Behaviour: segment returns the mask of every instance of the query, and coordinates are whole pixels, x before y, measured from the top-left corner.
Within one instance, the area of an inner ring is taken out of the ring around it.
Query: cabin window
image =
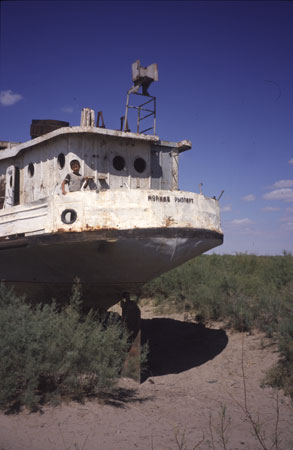
[[[3,207],[5,196],[5,180],[4,176],[2,177],[0,177],[0,209],[4,208]]]
[[[113,167],[118,171],[120,171],[124,169],[125,167],[125,159],[123,157],[119,156],[115,156],[113,160]]]
[[[20,201],[20,171],[18,167],[15,167],[14,187],[14,205],[18,205]]]
[[[20,171],[18,167],[12,165],[7,168],[6,173],[6,178],[7,182],[5,186],[5,197],[3,207],[6,208],[14,206],[19,204],[20,200]],[[2,193],[3,191],[3,181],[2,179]]]
[[[35,170],[34,167],[33,163],[29,163],[28,168],[28,173],[29,177],[33,177],[34,175]]]
[[[57,163],[58,161],[58,167],[60,170],[64,168],[65,164],[65,155],[62,153],[61,152],[58,156]]]
[[[138,157],[140,158],[136,158],[134,162],[134,166],[135,170],[139,173],[143,173],[145,171],[146,167],[146,161],[142,158]]]

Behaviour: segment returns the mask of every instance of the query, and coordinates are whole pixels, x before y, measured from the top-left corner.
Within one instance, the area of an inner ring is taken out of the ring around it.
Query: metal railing
[[[153,134],[156,135],[156,97],[139,93],[132,92],[128,92],[127,95],[126,106],[126,110],[125,114],[124,121],[123,131],[130,131],[128,124],[129,109],[137,109],[137,132],[142,134],[148,131],[153,130]],[[141,104],[137,106],[129,104],[130,94],[137,95],[148,98],[148,100]],[[153,116],[153,125],[141,131],[140,130],[140,126],[142,121],[152,116]],[[153,106],[153,109],[145,108],[145,106],[150,104],[151,102]],[[143,116],[141,115],[147,113]]]

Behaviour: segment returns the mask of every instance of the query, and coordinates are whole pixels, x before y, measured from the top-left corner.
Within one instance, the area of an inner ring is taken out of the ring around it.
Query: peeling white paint
[[[47,233],[55,233],[61,230],[66,231],[87,231],[106,228],[121,230],[156,228],[175,228],[200,229],[214,231],[222,233],[220,222],[219,207],[217,200],[204,197],[203,195],[181,191],[143,190],[120,190],[109,190],[97,193],[89,191],[72,192],[65,195],[54,195],[44,200],[44,204],[36,204],[32,203],[18,206],[13,208],[0,211],[0,231],[2,236],[24,233],[42,229]],[[77,215],[76,221],[69,225],[63,223],[61,218],[62,213],[67,209],[73,209]]]
[[[99,296],[97,301],[100,307],[106,308],[118,301],[123,292],[137,292],[139,286],[166,271],[222,243],[222,234],[218,201],[195,193],[178,190],[178,157],[181,152],[191,148],[190,140],[176,143],[161,141],[158,137],[91,127],[68,127],[59,129],[40,137],[0,152],[0,253],[0,279],[13,284],[37,299],[51,295],[67,295],[76,276],[80,279],[84,290],[84,301],[91,302]],[[71,172],[70,163],[72,159],[79,159],[81,167],[80,174],[91,179],[87,189],[62,195],[61,185],[67,173]],[[3,204],[3,192],[10,201]]]

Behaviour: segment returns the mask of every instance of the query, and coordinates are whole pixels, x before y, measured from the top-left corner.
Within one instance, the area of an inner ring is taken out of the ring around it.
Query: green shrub
[[[143,289],[142,296],[155,298],[155,304],[169,310],[194,312],[194,316],[205,322],[211,320],[220,320],[225,322],[228,326],[240,331],[249,331],[256,328],[265,332],[268,337],[273,338],[278,343],[280,354],[280,361],[277,367],[270,372],[270,382],[277,386],[283,386],[293,399],[293,275],[293,256],[285,251],[282,256],[260,256],[244,254],[228,255],[202,255],[148,283]]]
[[[108,320],[107,326],[93,311],[86,315],[81,312],[81,301],[79,291],[75,288],[69,304],[61,310],[57,311],[55,304],[32,307],[21,298],[16,297],[13,292],[0,285],[0,407],[4,409],[16,405],[25,405],[30,408],[34,408],[40,401],[43,402],[53,398],[58,399],[62,395],[67,395],[74,398],[80,398],[85,395],[95,395],[103,391],[111,391],[118,377],[128,349],[127,334],[121,325],[113,319]]]
[[[229,325],[242,330],[242,325],[247,329],[257,326],[271,334],[275,332],[284,308],[284,296],[286,297],[290,285],[293,281],[293,256],[285,252],[284,255],[271,257],[244,254],[230,255],[202,255],[187,263],[167,273],[145,285],[141,296],[154,298],[157,305],[170,304],[169,308],[178,311],[188,310],[193,311],[209,320],[226,320]],[[287,299],[287,303],[292,301]]]
[[[284,315],[281,317],[278,332],[278,346],[280,354],[280,358],[278,364],[269,371],[265,379],[266,383],[279,388],[282,387],[286,393],[290,395],[293,400],[293,289],[291,289],[291,303],[285,297],[284,301],[285,305],[283,305],[284,311]]]

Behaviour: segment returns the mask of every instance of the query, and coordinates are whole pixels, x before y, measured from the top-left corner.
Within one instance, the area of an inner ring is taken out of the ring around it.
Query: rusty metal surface
[[[136,60],[132,65],[132,81],[134,82],[134,86],[127,92],[132,93],[137,93],[137,92],[141,86],[142,88],[143,95],[149,95],[148,90],[147,90],[153,81],[158,81],[158,64],[154,63],[146,67],[140,65],[140,60]]]
[[[149,280],[222,243],[223,237],[220,225],[219,206],[217,200],[206,198],[202,195],[179,191],[141,190],[111,190],[99,193],[91,192],[75,192],[64,196],[56,195],[40,201],[0,211],[1,251],[0,266],[1,279],[18,286],[19,292],[25,287],[29,295],[37,299],[41,296],[54,296],[62,301],[70,295],[71,284],[76,276],[80,279],[83,287],[85,305],[107,308],[119,301],[123,292],[138,293],[141,286]],[[73,208],[77,214],[77,220],[72,224],[65,225],[61,219],[63,210]]]
[[[34,298],[38,301],[55,297],[61,302],[69,297],[74,278],[79,277],[82,287],[84,304],[88,307],[94,307],[107,308],[120,301],[123,293],[128,292],[137,294],[143,284],[155,277],[222,243],[222,234],[203,230],[180,230],[172,228],[167,229],[123,230],[100,230],[89,232],[65,233],[30,235],[25,241],[22,237],[19,243],[27,242],[26,246],[16,247],[17,239],[13,243],[14,247],[0,249],[0,271],[2,280],[11,284],[15,284],[19,292],[25,288],[29,298]]]
[[[178,154],[192,147],[190,141],[171,142],[161,141],[158,137],[95,127],[91,110],[86,126],[61,128],[15,147],[0,152],[0,193],[5,190],[5,205],[0,211],[0,279],[10,284],[15,284],[20,291],[25,292],[37,301],[54,296],[61,301],[68,298],[74,278],[78,277],[81,281],[85,305],[107,308],[119,301],[124,292],[137,293],[143,284],[155,277],[222,243],[223,239],[218,202],[201,194],[179,191],[178,186]],[[61,195],[60,185],[70,170],[71,159],[79,159],[82,174],[92,180],[88,189]],[[9,171],[12,164],[19,175],[17,184]],[[143,162],[143,170],[138,166],[137,161]]]
[[[65,127],[69,127],[69,122],[56,120],[51,120],[47,119],[45,120],[32,120],[32,122],[30,128],[30,134],[32,139],[36,138],[43,135],[51,132],[57,129]]]
[[[0,181],[5,191],[4,195],[7,199],[4,204],[4,208],[16,205],[14,193],[17,193],[17,203],[23,204],[42,199],[61,192],[61,185],[65,177],[70,171],[70,161],[77,158],[80,162],[82,175],[90,177],[91,181],[87,189],[100,191],[110,189],[157,189],[174,190],[178,189],[178,155],[182,149],[188,147],[188,142],[176,144],[139,138],[135,139],[131,137],[132,133],[122,133],[124,139],[114,134],[119,132],[91,127],[87,128],[77,127],[76,133],[72,133],[72,128],[68,127],[53,132],[17,147],[19,151],[14,156],[14,149],[0,153]],[[11,183],[11,167],[15,172],[19,177],[13,177],[19,183]],[[118,167],[113,163],[119,157],[123,162],[123,167]],[[144,165],[142,169],[137,168],[136,161],[142,161]],[[100,134],[99,129],[103,132],[109,131],[110,135]]]
[[[47,141],[59,137],[57,136],[74,135],[84,133],[116,137],[124,139],[139,140],[156,143],[162,146],[174,147],[182,151],[186,150],[191,148],[191,141],[185,140],[178,142],[173,142],[165,140],[162,140],[157,136],[116,130],[106,129],[98,127],[86,127],[74,126],[72,127],[68,127],[60,128],[47,134],[25,142],[17,144],[18,143],[13,144],[13,147],[4,149],[0,152],[0,160],[3,159],[15,157],[19,152],[30,148],[31,147],[44,143]],[[179,149],[183,148],[183,150]]]
[[[220,222],[220,210],[217,200],[207,198],[202,195],[183,191],[137,190],[126,190],[109,190],[99,193],[88,191],[68,193],[66,196],[56,195],[40,202],[33,202],[29,204],[6,209],[0,211],[0,236],[14,235],[20,233],[50,233],[90,231],[104,229],[130,230],[135,229],[160,228],[203,229],[222,233]],[[73,223],[67,224],[62,221],[62,214],[67,210],[72,210],[76,212],[76,219]]]
[[[17,145],[10,149],[5,149],[0,152],[0,160],[16,156],[19,152],[29,148],[43,143],[51,139],[53,139],[59,136],[72,135],[80,134],[84,133],[115,137],[124,139],[139,140],[153,142],[158,142],[159,138],[156,136],[115,130],[106,129],[95,127],[88,127],[74,126],[72,127],[67,127],[58,129],[47,134],[36,138],[32,140],[21,143]]]
[[[125,294],[121,302],[122,314],[122,319],[127,329],[128,333],[128,337],[129,347],[128,354],[123,366],[122,371],[122,376],[130,377],[134,379],[138,382],[140,382],[141,372],[140,362],[141,352],[141,313],[139,308],[135,302],[130,300],[129,294]]]

